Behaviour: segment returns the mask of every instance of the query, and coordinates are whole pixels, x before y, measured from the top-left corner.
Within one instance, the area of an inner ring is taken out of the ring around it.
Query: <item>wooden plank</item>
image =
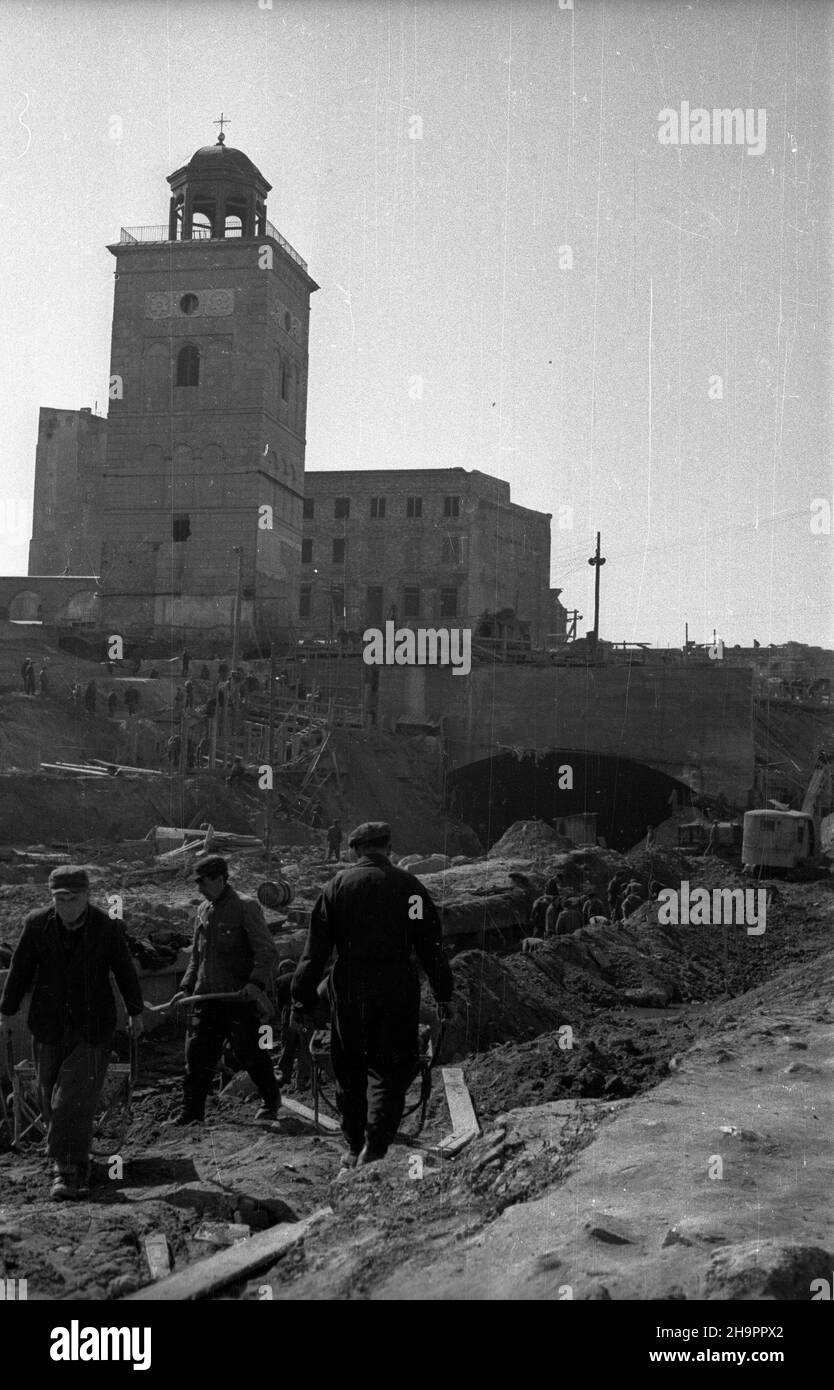
[[[448,1155],[456,1152],[480,1134],[480,1129],[461,1067],[443,1067],[441,1069],[453,1131],[451,1135],[442,1140],[438,1146],[438,1151]]]
[[[298,1117],[314,1123],[315,1117],[312,1109],[293,1099],[282,1095],[281,1104],[281,1109],[286,1111]],[[341,1129],[340,1123],[320,1111],[318,1122],[319,1127],[329,1132],[340,1133]]]
[[[159,1280],[169,1275],[171,1270],[170,1253],[166,1236],[162,1233],[154,1233],[144,1239],[144,1248],[152,1280]]]
[[[331,1207],[324,1207],[300,1222],[282,1223],[197,1262],[193,1266],[128,1295],[123,1301],[181,1301],[200,1298],[229,1283],[240,1279],[259,1267],[271,1262],[283,1251],[303,1238],[314,1225],[333,1212]]]

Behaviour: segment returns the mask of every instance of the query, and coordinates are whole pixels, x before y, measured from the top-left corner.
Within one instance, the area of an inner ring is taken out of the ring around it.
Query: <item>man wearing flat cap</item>
[[[320,895],[312,911],[305,948],[293,979],[292,994],[299,1012],[314,1014],[318,985],[332,952],[336,955],[329,983],[331,1014],[331,1057],[337,1084],[336,1095],[348,1150],[342,1161],[345,1169],[383,1158],[401,1122],[407,1090],[417,1071],[420,986],[416,960],[422,965],[442,1014],[448,1015],[454,984],[451,968],[442,950],[442,928],[435,905],[420,880],[390,863],[391,828],[383,822],[367,822],[352,832],[348,841],[355,863],[335,875]]]
[[[110,981],[111,971],[124,1001],[132,1031],[141,1033],[143,1005],[140,985],[122,925],[89,901],[89,878],[84,867],[63,866],[52,871],[48,880],[53,906],[27,914],[0,1003],[0,1029],[7,1030],[25,995],[32,990],[27,1023],[32,1034],[42,1116],[47,1128],[47,1150],[53,1166],[52,1198],[73,1199],[86,1195],[89,1187],[89,1159],[93,1122],[108,1067],[116,1024],[116,1008]]]
[[[241,1067],[247,1071],[260,1092],[262,1103],[254,1118],[275,1121],[282,1100],[268,1049],[261,1049],[257,1001],[266,993],[277,965],[277,953],[259,903],[236,892],[228,883],[229,871],[225,858],[211,854],[196,861],[193,874],[205,901],[198,910],[190,962],[176,998],[227,993],[240,997],[229,1001],[210,1000],[194,1006],[195,1020],[186,1045],[186,1067],[183,1082],[183,1108],[175,1123],[182,1125],[202,1122],[211,1082],[225,1043],[229,1043]]]

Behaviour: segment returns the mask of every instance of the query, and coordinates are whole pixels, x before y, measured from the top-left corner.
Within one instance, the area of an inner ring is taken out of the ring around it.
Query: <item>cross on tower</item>
[[[231,124],[230,118],[226,118],[221,110],[221,115],[219,119],[216,120],[212,123],[220,125],[220,132],[218,138],[218,143],[222,145],[225,141],[225,136],[223,132],[223,128],[224,124]]]

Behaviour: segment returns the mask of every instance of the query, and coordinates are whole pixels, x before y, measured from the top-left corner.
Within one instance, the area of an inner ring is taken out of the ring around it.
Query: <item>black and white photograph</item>
[[[325,1302],[628,1304],[555,1316],[600,1368],[772,1363],[798,1375],[797,1305],[834,1298],[834,707],[832,361],[834,7],[825,0],[0,0],[5,429],[0,470],[0,1295],[6,1320],[47,1304],[34,1347],[47,1376],[93,1361],[160,1373],[177,1365],[170,1335],[188,1302],[205,1331],[190,1369],[207,1368],[227,1329],[241,1368],[284,1327],[262,1305]]]

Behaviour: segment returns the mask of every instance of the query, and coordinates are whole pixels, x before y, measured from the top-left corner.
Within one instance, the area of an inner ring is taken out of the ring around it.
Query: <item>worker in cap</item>
[[[435,905],[420,880],[390,863],[390,827],[382,822],[365,822],[347,838],[354,863],[331,878],[313,907],[305,947],[291,985],[297,1011],[311,1017],[317,1005],[317,989],[330,956],[336,951],[328,987],[331,1015],[331,1058],[336,1079],[336,1097],[348,1150],[342,1161],[345,1169],[382,1159],[396,1133],[404,1111],[406,1091],[417,1073],[420,984],[415,962],[422,964],[442,1015],[448,1015],[455,981],[442,948],[442,928]]]
[[[42,1118],[47,1130],[47,1151],[53,1166],[52,1198],[73,1199],[85,1196],[90,1186],[89,1158],[94,1118],[108,1068],[116,1025],[116,1007],[110,981],[112,971],[127,1010],[130,1031],[141,1034],[143,1005],[140,985],[122,924],[91,903],[88,872],[81,866],[62,866],[51,870],[48,883],[52,905],[27,914],[0,1002],[0,1029],[7,1033],[25,995],[32,990],[27,1023],[32,1036]]]
[[[194,877],[204,900],[198,909],[189,966],[173,1001],[199,995],[230,994],[238,997],[228,1000],[209,1000],[194,1007],[195,1020],[187,1038],[182,1110],[173,1123],[184,1125],[202,1122],[213,1076],[226,1044],[259,1090],[262,1102],[255,1119],[272,1121],[277,1119],[281,1098],[268,1050],[260,1047],[260,1019],[257,1005],[264,997],[278,963],[276,950],[258,901],[237,893],[229,883],[229,863],[220,855],[206,855],[194,864]]]

